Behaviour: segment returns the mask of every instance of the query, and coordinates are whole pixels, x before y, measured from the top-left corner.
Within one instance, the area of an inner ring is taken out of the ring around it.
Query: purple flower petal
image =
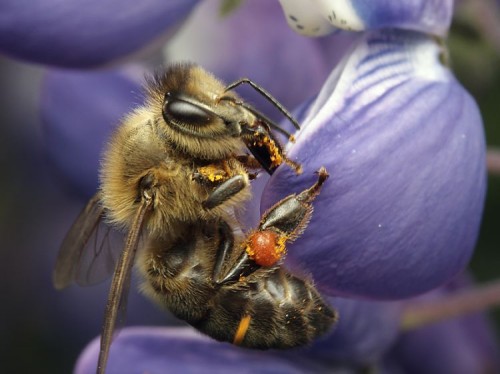
[[[99,72],[78,72],[59,70],[50,70],[47,74],[43,83],[41,99],[41,113],[44,133],[47,150],[50,160],[69,185],[87,197],[93,194],[97,188],[97,177],[101,152],[114,127],[118,124],[121,118],[134,107],[142,103],[142,91],[137,76],[142,76],[140,70],[132,68],[127,70]]]
[[[137,1],[109,0],[104,2],[97,0],[82,2],[74,0],[33,0],[28,3],[21,3],[15,0],[4,0],[0,6],[0,51],[10,56],[39,63],[70,67],[88,67],[102,64],[139,50],[183,19],[198,1],[195,0],[151,0]]]
[[[313,104],[295,145],[290,148],[289,156],[304,164],[304,174],[298,178],[286,166],[277,170],[263,194],[263,209],[293,191],[300,191],[313,183],[315,170],[324,165],[331,175],[315,204],[313,218],[303,236],[289,249],[288,264],[313,275],[317,285],[331,295],[361,295],[379,298],[399,298],[419,294],[440,285],[465,267],[474,249],[482,210],[485,188],[485,144],[480,115],[473,100],[439,61],[439,48],[432,40],[415,33],[395,31],[374,33],[362,39],[357,47],[332,74]]]
[[[301,0],[280,0],[285,16],[290,27],[301,34],[309,36],[320,36],[332,31],[334,27],[347,30],[371,30],[385,28],[397,28],[424,32],[429,34],[442,35],[446,34],[450,24],[453,8],[453,0],[447,0],[442,1],[430,0],[393,1],[387,0],[370,1],[362,0],[317,0],[305,6]]]
[[[442,36],[446,34],[450,25],[453,12],[453,0],[414,0],[399,2],[388,0],[369,1],[357,0],[351,0],[352,6],[364,24],[366,25],[366,29],[397,28],[419,31],[429,34],[440,35]],[[323,0],[323,2],[330,2],[327,0]]]

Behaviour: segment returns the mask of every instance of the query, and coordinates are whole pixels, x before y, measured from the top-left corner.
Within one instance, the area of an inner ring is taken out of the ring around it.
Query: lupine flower
[[[305,234],[290,248],[285,265],[301,274],[310,274],[321,291],[329,297],[342,316],[338,328],[310,347],[294,352],[253,352],[214,342],[189,330],[163,329],[124,330],[114,343],[109,364],[110,372],[147,371],[209,367],[218,372],[246,368],[250,371],[257,362],[271,372],[320,372],[332,367],[347,371],[382,360],[398,336],[400,302],[360,301],[360,297],[383,300],[411,297],[443,284],[467,266],[477,235],[485,189],[484,142],[480,117],[474,102],[442,62],[443,50],[434,38],[445,35],[452,13],[452,1],[415,0],[401,4],[382,0],[369,3],[358,1],[334,2],[317,0],[305,10],[299,1],[282,1],[286,22],[296,30],[308,35],[322,35],[336,27],[364,31],[347,39],[348,52],[332,54],[333,41],[305,39],[290,34],[276,4],[250,1],[225,19],[217,18],[214,2],[199,4],[181,32],[168,44],[165,53],[170,62],[176,57],[197,61],[228,81],[246,75],[263,85],[289,107],[302,103],[295,113],[302,125],[294,144],[288,144],[288,155],[303,164],[304,172],[299,178],[283,166],[270,178],[262,193],[253,196],[263,210],[286,195],[310,185],[316,169],[324,165],[332,176],[316,203],[314,216]],[[88,196],[95,188],[100,148],[123,112],[142,101],[136,71],[129,67],[117,71],[87,72],[49,71],[44,85],[42,107],[47,143],[53,160],[71,184]],[[11,55],[61,66],[89,66],[110,62],[145,47],[147,43],[169,29],[195,2],[164,5],[161,10],[176,17],[161,18],[147,11],[151,5],[141,5],[142,12],[109,24],[103,37],[91,30],[82,41],[74,24],[52,22],[46,32],[36,32],[48,23],[45,17],[23,21],[36,26],[18,33],[25,46],[0,40],[0,49]],[[81,357],[77,372],[93,372],[98,351],[94,342]],[[88,27],[102,22],[93,11],[79,10],[80,21]],[[45,52],[37,43],[54,39],[58,41]],[[15,18],[19,12],[12,2],[2,6]],[[194,50],[181,40],[202,40]],[[17,27],[12,23],[0,22],[4,31]],[[68,14],[78,7],[75,3],[68,3]],[[162,18],[143,29],[140,25]],[[80,43],[81,49],[71,47]]]

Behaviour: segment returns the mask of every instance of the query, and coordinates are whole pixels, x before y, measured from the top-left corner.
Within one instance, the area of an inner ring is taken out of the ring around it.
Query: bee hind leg
[[[329,176],[324,167],[317,172],[318,177],[316,182],[309,188],[298,194],[289,195],[277,203],[264,214],[257,229],[249,234],[243,244],[243,251],[230,268],[221,277],[215,278],[217,283],[235,282],[241,277],[247,276],[260,267],[271,268],[284,258],[286,251],[286,243],[294,240],[304,231],[311,217],[313,209],[312,203],[319,193],[324,183]]]
[[[213,278],[216,284],[219,284],[239,279],[239,273],[237,272],[251,273],[257,269],[258,265],[248,259],[248,256],[244,256],[243,258],[239,258],[237,263],[231,267],[236,270],[236,272],[229,270],[229,274],[225,268],[233,256],[233,251],[235,248],[234,236],[231,228],[226,221],[219,221],[218,234],[219,242],[213,273]]]

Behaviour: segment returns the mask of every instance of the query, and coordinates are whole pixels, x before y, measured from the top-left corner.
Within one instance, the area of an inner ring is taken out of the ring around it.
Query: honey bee
[[[63,241],[54,274],[54,286],[60,290],[74,281],[84,284],[92,281],[92,266],[97,266],[106,253],[105,244],[110,236],[99,234],[101,222],[128,234],[116,264],[106,266],[108,274],[114,271],[105,313],[97,373],[104,373],[118,314],[123,311],[130,282],[132,267],[135,261],[143,279],[143,291],[178,317],[213,338],[251,348],[289,348],[306,344],[327,331],[337,321],[337,314],[324,300],[311,282],[292,275],[281,266],[287,243],[298,237],[305,228],[312,214],[312,203],[329,175],[324,168],[319,170],[317,180],[310,188],[284,198],[265,213],[256,229],[244,235],[233,211],[251,196],[250,180],[260,168],[271,174],[282,164],[287,164],[297,172],[301,172],[301,166],[288,158],[271,130],[279,131],[293,140],[293,137],[264,115],[240,99],[233,89],[242,84],[248,84],[270,101],[298,128],[297,122],[269,93],[248,79],[243,79],[227,86],[195,64],[177,64],[147,80],[147,101],[125,118],[114,134],[105,152],[100,173],[100,188],[81,213]]]

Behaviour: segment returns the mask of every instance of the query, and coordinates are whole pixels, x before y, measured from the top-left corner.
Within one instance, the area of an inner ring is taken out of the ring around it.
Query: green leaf
[[[244,0],[221,0],[221,3],[219,9],[219,15],[223,18],[228,16],[240,6],[242,5],[243,1]]]

